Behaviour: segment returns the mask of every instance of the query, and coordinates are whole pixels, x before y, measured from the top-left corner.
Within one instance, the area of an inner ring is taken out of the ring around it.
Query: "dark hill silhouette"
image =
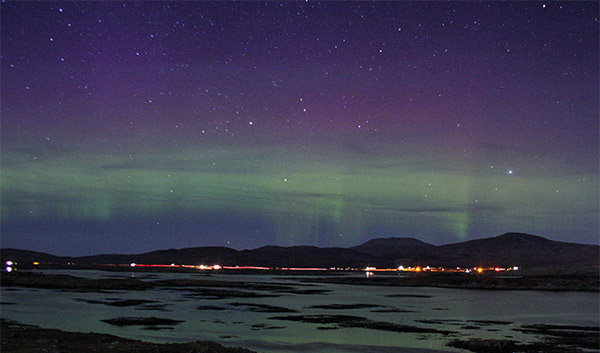
[[[351,247],[350,249],[363,253],[380,257],[386,257],[392,255],[396,257],[408,256],[412,256],[426,252],[436,248],[435,246],[413,238],[376,238],[354,247]]]
[[[554,241],[538,236],[522,233],[508,233],[501,235],[487,238],[440,246],[436,250],[436,254],[440,261],[450,266],[477,266],[482,265],[503,266],[512,266],[516,265],[527,266],[568,265],[576,264],[587,266],[597,265],[599,261],[599,247],[595,245],[587,245]]]
[[[291,247],[267,246],[255,249],[240,251],[224,247],[204,247],[162,250],[141,254],[110,254],[80,257],[62,257],[31,251],[15,249],[0,249],[2,261],[11,260],[31,264],[34,260],[43,263],[62,265],[71,262],[85,265],[104,264],[126,264],[134,262],[144,264],[163,264],[212,265],[281,267],[344,267],[363,268],[367,266],[394,267],[401,265],[423,265],[453,267],[497,266],[561,267],[574,269],[579,267],[598,268],[600,256],[600,246],[553,241],[539,236],[520,233],[507,233],[498,236],[439,246],[428,244],[413,238],[401,238],[373,239],[352,248],[322,248],[311,246],[295,246]]]
[[[148,264],[184,264],[197,265],[204,264],[209,265],[225,263],[231,261],[235,261],[239,252],[233,249],[225,247],[196,247],[192,248],[160,250],[136,255],[114,254],[96,255],[76,258],[77,262],[86,263],[109,264],[137,263]]]
[[[42,263],[65,263],[70,262],[72,258],[68,257],[62,257],[40,252],[35,251],[25,250],[10,248],[0,249],[0,257],[2,260],[2,264],[4,265],[6,261],[10,260],[14,262],[27,263],[31,264],[35,261]]]
[[[241,251],[240,263],[244,265],[275,267],[346,267],[363,267],[373,261],[373,257],[349,249],[341,248],[322,248],[311,246],[299,246],[289,247],[267,246],[256,249]]]

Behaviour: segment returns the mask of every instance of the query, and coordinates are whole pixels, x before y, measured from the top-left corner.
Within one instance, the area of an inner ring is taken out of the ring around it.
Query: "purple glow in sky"
[[[287,245],[352,246],[373,237],[411,237],[437,244],[490,236],[510,231],[527,232],[562,241],[598,243],[599,34],[597,2],[166,2],[1,2],[1,49],[2,245],[76,256],[106,252],[138,252],[164,248],[211,245],[250,248],[268,244]]]

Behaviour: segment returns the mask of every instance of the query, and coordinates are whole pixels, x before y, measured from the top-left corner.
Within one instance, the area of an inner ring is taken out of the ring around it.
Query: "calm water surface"
[[[266,294],[279,294],[279,297],[210,299],[190,297],[191,292],[179,289],[148,290],[144,291],[70,292],[54,290],[15,288],[2,288],[1,302],[14,304],[2,305],[1,317],[49,328],[58,328],[62,330],[104,333],[155,342],[180,342],[200,340],[214,340],[230,346],[242,346],[262,352],[406,352],[431,350],[450,352],[462,351],[444,345],[451,339],[483,338],[512,339],[524,342],[534,341],[535,337],[514,330],[524,324],[563,324],[585,326],[599,326],[599,299],[597,293],[578,292],[503,291],[344,285],[300,282],[299,277],[215,274],[210,276],[185,273],[140,273],[89,271],[44,271],[44,273],[64,273],[88,278],[133,277],[143,280],[170,279],[205,279],[291,285],[298,289],[324,289],[330,291],[322,294],[301,294],[255,291]],[[275,320],[271,317],[289,315],[352,315],[377,321],[450,331],[452,335],[390,332],[361,328],[336,328],[332,325]],[[172,329],[148,330],[138,326],[118,327],[99,321],[123,316],[153,316],[185,321]],[[163,311],[141,310],[142,306],[119,307],[87,303],[79,299],[89,300],[146,299],[165,305]],[[275,313],[253,312],[246,306],[233,306],[232,303],[264,304],[298,310],[298,313]],[[328,305],[333,304],[370,304],[384,307],[337,310],[308,308],[315,305]],[[203,306],[220,306],[223,310],[197,310]],[[401,312],[373,312],[378,309],[396,310]],[[304,276],[304,280],[310,281],[311,276]]]

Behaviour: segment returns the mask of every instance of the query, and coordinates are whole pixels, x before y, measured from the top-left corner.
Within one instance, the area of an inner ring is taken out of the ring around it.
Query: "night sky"
[[[132,253],[169,248],[216,245],[239,249],[270,245],[353,246],[374,237],[412,237],[438,245],[518,231],[563,241],[599,243],[599,43],[598,2],[266,2],[1,2],[1,245],[71,256],[111,252]]]

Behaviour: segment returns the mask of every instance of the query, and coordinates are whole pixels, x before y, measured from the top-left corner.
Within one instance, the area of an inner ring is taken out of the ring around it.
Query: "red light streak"
[[[429,271],[434,272],[438,271],[453,272],[464,272],[468,273],[472,272],[481,273],[487,271],[503,272],[504,271],[516,271],[520,267],[510,267],[506,268],[500,267],[491,267],[487,268],[477,267],[470,269],[437,267],[435,268],[418,266],[414,267],[384,268],[367,267],[362,269],[358,268],[338,268],[334,267],[330,268],[306,267],[307,268],[297,267],[275,267],[253,266],[238,266],[204,265],[164,264],[146,264],[132,263],[130,264],[98,264],[99,266],[122,267],[127,267],[131,268],[135,267],[156,268],[178,268],[195,269],[203,271],[208,270],[260,270],[267,271],[271,270],[288,271],[331,271],[386,272],[416,272]]]

